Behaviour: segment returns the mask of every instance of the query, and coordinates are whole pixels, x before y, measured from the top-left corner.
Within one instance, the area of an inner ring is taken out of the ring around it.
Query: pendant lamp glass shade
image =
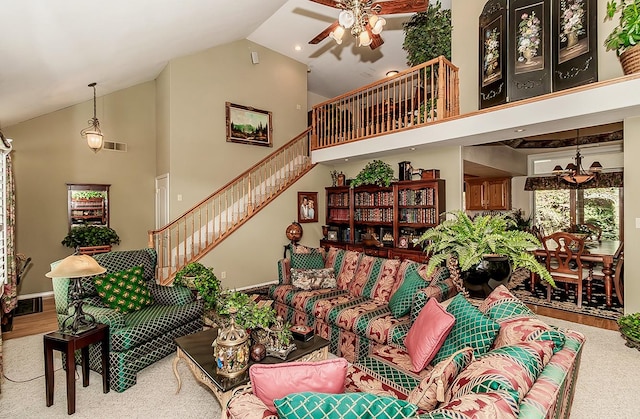
[[[89,147],[96,153],[103,148],[104,143],[103,140],[103,135],[100,129],[100,124],[97,118],[96,113],[96,90],[95,88],[96,84],[95,82],[88,85],[88,86],[93,88],[93,118],[89,119],[89,126],[81,130],[81,136],[86,139]]]
[[[342,39],[344,35],[345,31],[345,29],[341,26],[337,26],[329,35],[330,38],[334,39],[337,44],[339,45],[342,43]]]

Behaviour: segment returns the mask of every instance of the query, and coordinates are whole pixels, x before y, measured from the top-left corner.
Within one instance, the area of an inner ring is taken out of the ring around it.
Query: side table
[[[102,352],[102,367],[103,393],[109,393],[109,365],[108,361],[109,341],[108,325],[97,323],[97,327],[78,335],[63,334],[58,331],[44,334],[45,377],[46,397],[46,407],[53,405],[54,380],[53,359],[53,350],[62,351],[66,356],[67,411],[69,415],[75,413],[75,358],[74,354],[76,350],[81,350],[82,365],[83,387],[87,387],[89,383],[89,345],[101,342]]]

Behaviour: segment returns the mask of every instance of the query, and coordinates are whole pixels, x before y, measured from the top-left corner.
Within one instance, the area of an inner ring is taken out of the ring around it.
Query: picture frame
[[[226,141],[230,142],[255,145],[269,147],[273,147],[272,138],[272,133],[273,129],[272,122],[272,113],[268,111],[246,106],[225,102],[226,114]]]
[[[506,0],[489,0],[485,5],[479,19],[479,99],[479,108],[483,109],[507,102],[508,93],[507,80],[507,39],[508,29],[507,20],[508,8]]]
[[[508,67],[508,97],[510,102],[537,96],[551,92],[552,86],[551,37],[551,23],[550,5],[552,0],[513,0],[509,2]]]
[[[307,223],[318,222],[318,192],[297,192],[297,201],[298,223]]]
[[[329,241],[333,241],[337,242],[338,240],[338,231],[336,230],[330,230],[328,231],[327,240]]]
[[[597,4],[595,0],[554,0],[553,7],[552,38],[554,46],[553,51],[553,91],[558,91],[598,81],[597,28]]]

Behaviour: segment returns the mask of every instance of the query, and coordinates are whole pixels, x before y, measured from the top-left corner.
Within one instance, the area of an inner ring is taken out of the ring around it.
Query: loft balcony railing
[[[302,133],[215,192],[194,206],[174,221],[160,229],[149,231],[149,247],[156,249],[158,257],[158,270],[156,278],[160,284],[165,285],[171,283],[177,272],[188,263],[199,259],[206,254],[313,167],[309,154],[309,128]]]
[[[312,118],[311,150],[315,150],[423,126],[459,115],[459,89],[458,68],[441,55],[440,57],[411,68],[394,76],[349,92],[313,107]]]

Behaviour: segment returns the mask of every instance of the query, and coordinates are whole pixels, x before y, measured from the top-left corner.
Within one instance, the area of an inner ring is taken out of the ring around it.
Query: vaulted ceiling
[[[406,68],[406,55],[402,47],[403,36],[402,25],[411,15],[390,15],[383,32],[384,44],[375,50],[356,46],[353,37],[346,34],[342,46],[327,38],[316,46],[307,43],[337,18],[339,10],[307,0],[180,0],[108,0],[43,0],[13,1],[3,0],[2,5],[3,35],[0,44],[0,126],[10,125],[91,99],[93,93],[86,85],[96,81],[98,96],[155,79],[169,60],[237,40],[245,38],[300,61],[309,67],[308,90],[326,97],[332,97],[382,78],[388,70]],[[451,0],[443,0],[443,6],[449,7]]]

